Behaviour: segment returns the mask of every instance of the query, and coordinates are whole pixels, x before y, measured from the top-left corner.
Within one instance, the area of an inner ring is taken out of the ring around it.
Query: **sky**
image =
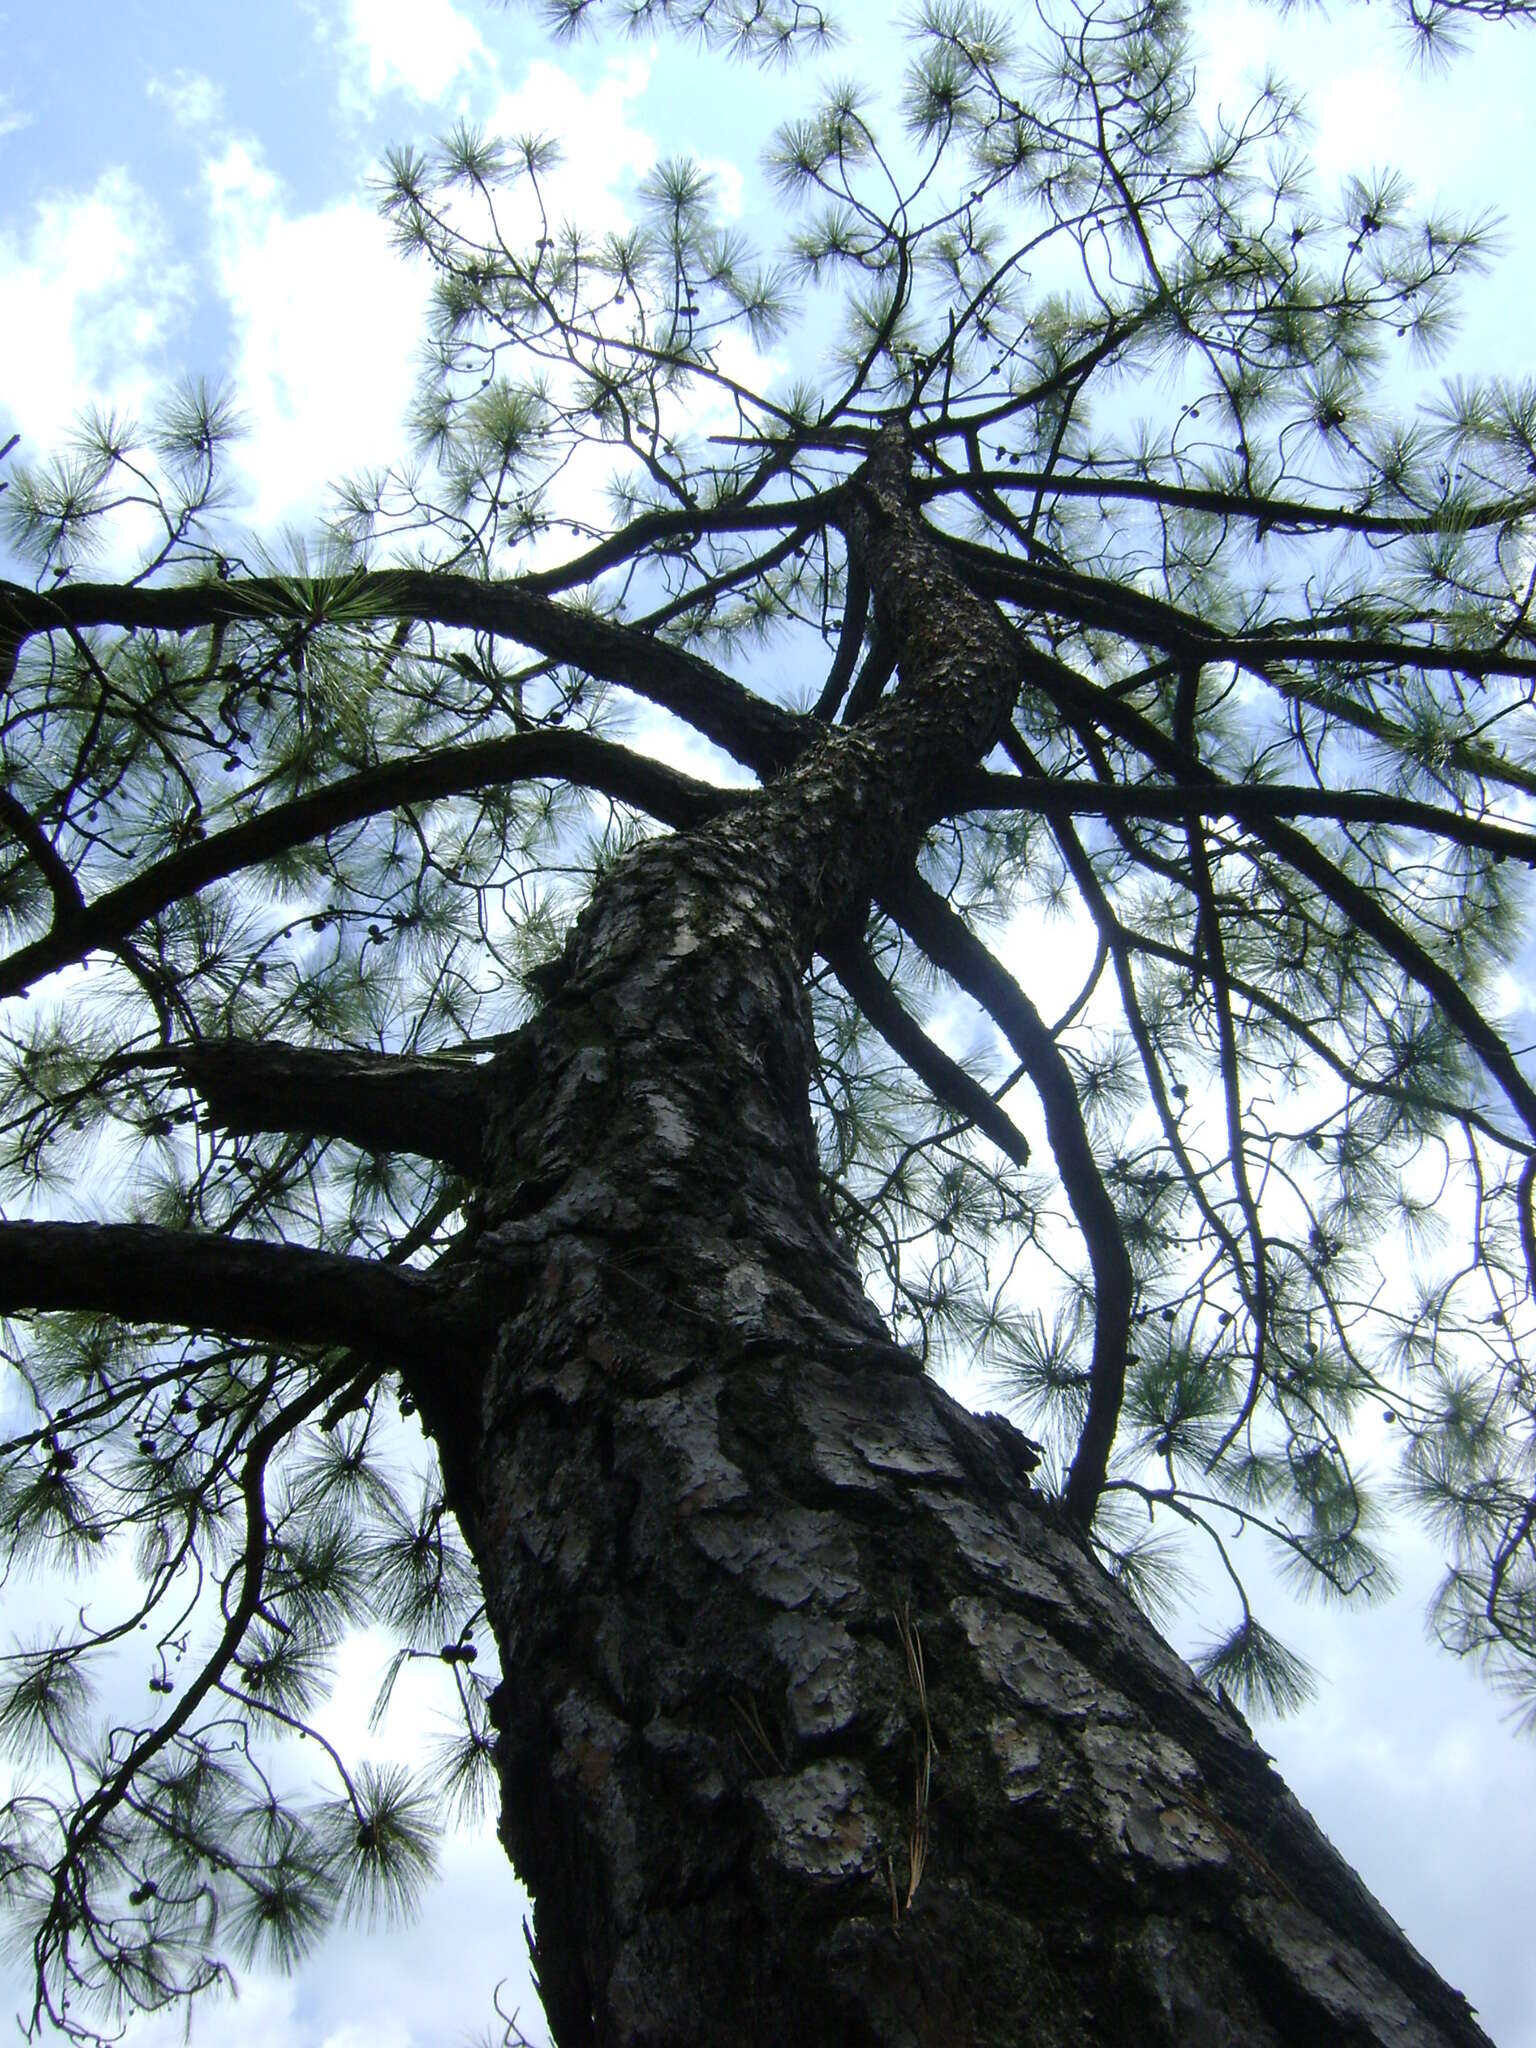
[[[141,412],[178,375],[202,372],[233,387],[251,430],[236,454],[234,511],[271,540],[314,519],[334,478],[403,454],[428,279],[395,256],[368,187],[387,143],[429,139],[464,114],[495,131],[552,130],[567,143],[555,201],[571,217],[620,225],[637,175],[684,145],[718,174],[723,199],[752,227],[773,225],[756,160],[786,87],[672,47],[548,47],[531,15],[470,0],[284,0],[212,8],[186,0],[61,0],[52,8],[0,5],[0,444],[16,431],[30,459],[59,444],[84,403]],[[1394,1551],[1403,1590],[1376,1610],[1298,1608],[1283,1589],[1261,1602],[1267,1619],[1320,1670],[1320,1697],[1295,1720],[1258,1728],[1293,1788],[1421,1950],[1471,1998],[1500,2048],[1536,2048],[1536,1963],[1527,1905],[1536,1876],[1536,1740],[1517,1731],[1482,1681],[1426,1643],[1421,1620],[1438,1562],[1411,1534]],[[1266,60],[1310,89],[1319,176],[1405,161],[1417,190],[1475,210],[1530,186],[1527,110],[1536,100],[1536,31],[1486,31],[1443,81],[1405,69],[1376,8],[1322,17],[1229,4],[1200,19],[1206,95],[1230,104]],[[525,1903],[488,1828],[445,1845],[443,1878],[411,1930],[336,1934],[292,1981],[244,1974],[240,1999],[194,2018],[192,2040],[239,2048],[416,2048],[500,2034],[491,2003],[497,1981],[533,2042],[544,2040],[520,1933]],[[1515,217],[1494,275],[1471,290],[1458,358],[1486,371],[1525,374],[1536,309],[1536,229]],[[345,1652],[327,1727],[381,1756],[408,1756],[432,1727],[432,1702],[408,1698],[379,1739],[360,1735],[382,1651],[366,1639]],[[888,45],[876,10],[853,8],[842,70],[878,70]],[[176,2018],[144,2022],[130,2039],[157,2045],[181,2037]],[[0,2010],[21,2004],[25,1985],[0,1961]],[[1195,1613],[1176,1634],[1187,1649],[1215,1630]]]

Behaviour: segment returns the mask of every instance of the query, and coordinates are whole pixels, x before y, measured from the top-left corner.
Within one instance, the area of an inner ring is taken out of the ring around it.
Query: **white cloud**
[[[430,270],[401,258],[371,206],[350,198],[302,215],[289,211],[285,190],[254,143],[237,138],[205,164],[216,285],[227,304],[234,331],[233,379],[250,432],[234,456],[245,485],[244,515],[263,531],[312,518],[329,486],[351,471],[376,468],[403,457],[431,286]],[[491,133],[548,132],[579,143],[543,185],[552,213],[599,233],[626,225],[624,189],[656,159],[655,143],[629,119],[630,103],[643,91],[650,70],[646,60],[631,57],[587,89],[548,61],[533,64],[516,90],[502,94],[488,117]],[[404,16],[380,0],[369,12],[380,50],[405,63],[410,50],[384,33]],[[610,464],[606,458],[577,495],[596,512]],[[502,223],[514,238],[522,225],[517,212],[533,203],[525,189]]]
[[[587,88],[547,59],[532,62],[517,89],[502,94],[491,110],[486,124],[490,134],[510,138],[528,134],[553,137],[562,145],[562,161],[540,184],[553,222],[574,221],[594,236],[624,228],[630,219],[622,196],[626,186],[652,166],[658,154],[655,140],[631,120],[631,103],[643,93],[650,78],[651,59],[635,56],[614,62],[594,87]],[[523,216],[515,221],[513,232],[532,219],[532,198],[525,196]]]
[[[1310,93],[1308,106],[1316,125],[1312,153],[1318,176],[1319,197],[1330,201],[1340,180],[1350,174],[1362,175],[1381,165],[1404,162],[1403,136],[1412,130],[1405,126],[1404,89],[1401,74],[1378,62],[1369,62],[1331,75]]]
[[[353,53],[367,64],[367,100],[371,101],[395,90],[425,103],[440,103],[458,78],[474,64],[492,62],[476,26],[448,0],[347,0],[347,40]]]
[[[165,107],[173,125],[183,130],[194,131],[211,125],[222,117],[224,106],[223,87],[205,75],[179,68],[168,77],[152,77],[146,87],[146,96]]]
[[[23,436],[22,455],[31,460],[57,447],[84,405],[135,411],[144,405],[156,381],[155,361],[188,292],[188,271],[170,259],[168,237],[161,214],[148,195],[120,167],[105,171],[88,192],[52,196],[38,204],[28,225],[0,231],[0,300],[7,313],[0,325],[0,392],[8,420]]]
[[[19,111],[14,108],[9,94],[0,92],[0,137],[19,131],[31,125],[33,116],[29,113]]]
[[[745,191],[745,175],[737,163],[722,158],[701,158],[700,165],[715,181],[714,199],[720,217],[729,220],[739,219],[743,210]]]
[[[286,212],[284,190],[252,144],[236,140],[206,166],[216,283],[228,306],[235,337],[234,383],[251,432],[236,454],[248,496],[244,514],[260,529],[307,520],[320,507],[328,485],[355,468],[377,466],[401,455],[431,280],[426,268],[402,262],[372,207],[351,198],[303,215]]]

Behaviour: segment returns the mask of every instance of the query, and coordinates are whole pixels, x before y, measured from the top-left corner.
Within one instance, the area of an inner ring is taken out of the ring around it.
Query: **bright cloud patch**
[[[148,196],[119,168],[104,173],[89,192],[51,198],[37,205],[29,227],[0,232],[0,392],[7,421],[23,435],[23,455],[29,459],[48,453],[64,440],[83,405],[140,412],[157,380],[154,366],[172,319],[186,299],[187,271],[169,260],[163,218]]]
[[[405,452],[405,422],[415,386],[417,348],[424,330],[430,279],[424,268],[406,265],[391,247],[386,229],[369,205],[349,199],[308,215],[287,214],[280,183],[247,143],[235,142],[207,167],[216,278],[229,310],[235,338],[234,384],[252,431],[237,453],[249,497],[244,512],[260,530],[310,520],[323,504],[328,486],[348,472],[385,463]]]
[[[421,102],[440,102],[461,73],[476,61],[491,62],[477,27],[448,0],[347,0],[347,32],[350,43],[367,64],[367,96],[373,100],[390,91],[402,91]]]
[[[148,97],[164,106],[174,125],[185,130],[199,130],[212,124],[222,116],[224,102],[223,88],[205,75],[180,69],[167,78],[155,77],[150,80],[146,89]]]
[[[593,236],[625,227],[630,219],[622,195],[625,187],[651,167],[658,154],[655,139],[633,123],[629,106],[645,90],[651,68],[647,60],[633,58],[613,64],[597,85],[588,90],[556,65],[543,60],[532,62],[517,89],[503,95],[491,111],[485,125],[489,134],[510,138],[529,135],[555,138],[563,148],[561,164],[541,185],[553,221],[577,221]]]

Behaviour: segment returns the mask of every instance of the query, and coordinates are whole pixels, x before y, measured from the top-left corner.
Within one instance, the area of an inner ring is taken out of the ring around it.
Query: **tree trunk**
[[[823,1208],[808,1100],[812,1046],[802,978],[813,947],[858,927],[875,878],[906,872],[946,775],[985,756],[1018,687],[1010,634],[998,612],[969,594],[903,501],[898,448],[855,488],[848,529],[903,672],[898,693],[718,820],[640,849],[606,879],[576,927],[547,1006],[498,1062],[465,1282],[510,1304],[485,1381],[450,1357],[435,1374],[408,1371],[479,1570],[505,1674],[495,1699],[505,1844],[533,1894],[540,1989],[560,2046],[975,2048],[1484,2042],[1464,2002],[1420,1959],[1292,1799],[1235,1717],[1210,1699],[1029,1483],[1033,1450],[1007,1422],[964,1412],[891,1342]]]
[[[505,1844],[535,1897],[536,1965],[560,2045],[933,2044],[1440,2044],[1484,2041],[1465,2005],[1419,1958],[1295,1803],[1234,1717],[1213,1702],[1029,1485],[1032,1450],[1008,1423],[962,1411],[891,1344],[821,1206],[807,1098],[810,1040],[796,952],[740,819],[647,848],[608,882],[576,931],[564,985],[515,1050],[488,1138],[493,1179],[474,1258],[522,1304],[505,1326],[478,1414],[436,1423],[507,1674],[496,1698]]]

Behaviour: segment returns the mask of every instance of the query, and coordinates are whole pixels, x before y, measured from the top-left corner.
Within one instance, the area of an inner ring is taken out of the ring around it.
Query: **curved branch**
[[[1095,1326],[1087,1412],[1064,1490],[1067,1511],[1078,1527],[1088,1528],[1104,1486],[1123,1401],[1129,1349],[1134,1280],[1118,1216],[1092,1153],[1072,1073],[1057,1043],[1027,995],[944,899],[914,874],[895,890],[882,892],[882,905],[920,947],[995,1019],[1028,1072],[1042,1104],[1048,1138],[1067,1197],[1085,1241],[1094,1283]]]
[[[739,799],[735,793],[717,788],[587,733],[552,730],[516,734],[383,764],[274,807],[182,849],[111,890],[0,963],[0,996],[19,993],[35,980],[96,950],[114,945],[162,909],[212,883],[376,813],[523,780],[554,778],[595,789],[682,828],[699,822]]]
[[[744,764],[763,774],[788,763],[808,739],[804,720],[763,699],[700,657],[595,611],[557,603],[523,581],[490,582],[447,573],[392,569],[312,582],[297,579],[257,578],[178,585],[139,586],[66,584],[44,593],[0,581],[0,624],[7,638],[92,627],[189,632],[232,620],[259,624],[299,619],[320,626],[333,608],[349,621],[404,618],[506,638],[632,690],[671,711]]]

